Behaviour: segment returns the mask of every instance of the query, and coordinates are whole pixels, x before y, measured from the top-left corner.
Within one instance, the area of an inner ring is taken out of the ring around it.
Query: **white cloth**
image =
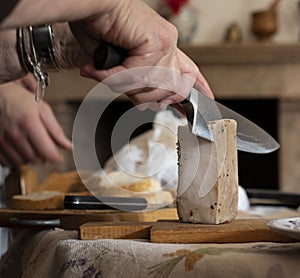
[[[165,110],[157,113],[154,120],[152,130],[149,131],[133,139],[130,143],[126,145],[119,151],[113,155],[106,164],[104,168],[105,172],[122,171],[139,176],[150,177],[160,182],[164,186],[168,185],[169,188],[176,189],[178,180],[177,179],[177,130],[179,125],[186,125],[186,119],[176,117],[170,110]]]
[[[166,188],[176,189],[178,184],[177,147],[177,130],[179,125],[186,125],[186,119],[177,117],[169,110],[157,112],[154,120],[153,129],[133,139],[130,143],[126,145],[112,157],[109,159],[104,168],[105,172],[122,171],[139,176],[148,176],[160,182]],[[239,199],[238,210],[247,210],[250,206],[249,200],[245,191],[240,185],[239,188]]]
[[[0,261],[0,277],[46,278],[59,277],[69,278],[82,277],[111,277],[122,278],[159,277],[163,278],[184,277],[216,277],[221,278],[234,277],[300,277],[299,257],[300,253],[300,243],[283,243],[263,242],[232,244],[159,244],[129,240],[113,240],[109,239],[99,240],[77,240],[78,233],[74,231],[44,231],[36,234],[32,232],[16,240],[15,244],[8,254]]]

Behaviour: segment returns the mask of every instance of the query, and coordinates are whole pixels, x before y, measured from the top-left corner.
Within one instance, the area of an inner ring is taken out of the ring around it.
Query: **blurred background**
[[[191,43],[196,44],[219,43],[223,41],[224,34],[226,30],[232,23],[236,23],[241,29],[244,42],[250,42],[255,40],[251,30],[251,14],[256,11],[266,10],[275,0],[253,0],[249,1],[245,0],[229,0],[225,1],[219,0],[192,0],[182,1],[154,0],[146,0],[145,2],[159,11],[161,11],[161,6],[164,2],[175,3],[174,6],[180,4],[181,8],[187,5],[197,13],[197,29],[191,40]],[[272,40],[277,43],[298,42],[299,38],[300,15],[299,4],[299,0],[281,0],[277,7],[278,29]]]
[[[154,8],[165,17],[176,25],[179,31],[179,44],[183,51],[193,59],[209,82],[215,94],[217,100],[232,108],[264,128],[280,142],[281,146],[280,150],[268,155],[258,155],[239,153],[239,174],[240,184],[246,188],[256,188],[279,189],[283,191],[300,192],[300,146],[299,142],[300,134],[300,46],[299,42],[300,24],[299,1],[293,0],[276,1],[272,0],[224,0],[149,0],[144,1]],[[88,92],[97,84],[93,81],[78,77],[76,70],[67,72],[51,74],[51,83],[46,95],[46,99],[52,106],[59,120],[67,134],[71,137],[73,121],[80,103]],[[110,144],[110,133],[119,116],[132,106],[126,99],[122,98],[111,104],[97,133],[96,144],[100,163],[104,164],[111,155]],[[72,154],[65,154],[66,159],[63,165],[48,166],[40,171],[58,170],[63,171],[74,169]],[[110,101],[111,96],[104,93],[96,101],[101,105],[106,101]]]

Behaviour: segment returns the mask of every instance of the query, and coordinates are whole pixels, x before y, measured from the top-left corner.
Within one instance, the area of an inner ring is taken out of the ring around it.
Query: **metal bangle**
[[[20,63],[25,72],[29,72],[33,73],[33,67],[32,65],[27,58],[28,56],[27,51],[28,53],[27,47],[26,47],[28,43],[25,41],[27,40],[26,29],[24,28],[21,28],[17,29],[17,51]]]
[[[47,24],[45,25],[24,27],[17,30],[17,51],[19,56],[19,60],[21,64],[26,72],[31,72],[34,76],[37,82],[37,85],[35,91],[35,98],[38,102],[42,100],[44,96],[46,87],[48,86],[49,80],[46,70],[56,68],[58,68],[55,57],[55,52],[53,46],[53,40],[54,38],[51,25]]]
[[[43,69],[57,69],[58,65],[55,57],[54,40],[54,36],[52,28],[53,27],[49,24],[44,24],[46,25],[32,26],[31,32],[32,34],[32,40],[35,48],[36,54],[39,58]]]

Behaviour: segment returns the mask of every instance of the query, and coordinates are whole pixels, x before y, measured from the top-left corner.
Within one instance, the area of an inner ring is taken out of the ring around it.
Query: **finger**
[[[215,98],[213,93],[209,85],[202,75],[201,74],[197,77],[195,85],[195,89],[196,89],[205,95],[212,99],[214,99]]]
[[[40,117],[43,124],[49,134],[56,144],[61,147],[67,150],[71,150],[72,148],[72,143],[66,136],[62,128],[58,122],[51,108],[45,102],[42,108],[42,113],[40,113]]]
[[[33,75],[32,74],[28,74],[23,78],[22,79],[23,86],[31,92],[34,92],[36,87],[36,83],[37,83]]]
[[[2,149],[2,154],[10,164],[12,166],[20,166],[26,164],[27,161],[23,159],[22,155],[20,155],[16,149],[12,146],[11,146],[10,142],[3,137],[0,138],[0,142]]]
[[[34,146],[31,145],[27,138],[25,133],[14,127],[13,127],[9,129],[8,128],[5,134],[5,140],[9,142],[11,146],[15,149],[25,162],[26,161],[35,164],[39,164],[43,162],[43,159],[39,157],[38,153],[36,153]]]
[[[173,94],[172,96],[165,98],[159,101],[159,103],[164,105],[168,105],[181,102],[182,101],[185,99],[185,96],[180,94]]]
[[[190,59],[189,59],[187,55],[180,50],[178,48],[178,54],[180,65],[181,70],[185,76],[193,76],[195,81],[194,82],[193,86],[199,91],[209,97],[213,99],[214,99],[214,96],[212,91],[208,83],[204,77],[199,70],[199,69],[195,63]]]
[[[156,112],[159,111],[166,109],[167,105],[158,103],[157,102],[153,102],[151,103],[147,103],[137,104],[136,107],[139,111],[143,111],[147,109],[149,109]]]
[[[25,122],[23,127],[26,131],[27,133],[27,137],[31,145],[35,150],[39,157],[41,157],[43,160],[56,163],[57,162],[61,162],[62,158],[57,149],[56,146],[53,141],[40,119],[33,118],[32,121],[27,121]]]
[[[13,166],[13,165],[5,155],[1,147],[0,148],[0,164],[5,167],[8,167]]]
[[[168,98],[174,95],[174,93],[166,90],[158,89],[152,89],[154,90],[143,92],[145,91],[137,92],[134,94],[131,93],[127,94],[126,92],[126,94],[135,104],[148,103],[156,102],[162,99],[167,98]]]
[[[94,79],[95,80],[100,82],[107,78],[120,72],[125,70],[126,68],[122,65],[117,66],[109,69],[107,70],[102,70],[96,69],[93,65],[89,64],[84,66],[83,66],[80,71],[81,76]]]

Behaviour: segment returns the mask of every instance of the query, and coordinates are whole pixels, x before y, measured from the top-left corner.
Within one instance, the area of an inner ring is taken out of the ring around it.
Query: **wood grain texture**
[[[101,239],[108,239],[112,238],[115,239],[150,239],[150,231],[153,223],[148,223],[144,222],[138,223],[129,222],[123,223],[99,222],[91,222],[85,224],[80,227],[79,231],[80,239],[86,240]]]
[[[85,240],[104,239],[147,239],[154,243],[236,243],[259,242],[294,242],[295,240],[287,236],[278,233],[270,229],[267,225],[268,219],[236,219],[234,221],[218,225],[183,223],[176,221],[165,221],[137,223],[130,223],[122,222],[118,223],[96,222],[88,223],[80,227],[80,238]]]
[[[154,224],[151,230],[151,242],[162,243],[235,243],[258,242],[293,242],[294,240],[288,236],[282,235],[270,229],[267,225],[268,219],[237,219],[230,222],[217,225],[198,224],[186,223],[179,223],[178,221],[158,222]]]

